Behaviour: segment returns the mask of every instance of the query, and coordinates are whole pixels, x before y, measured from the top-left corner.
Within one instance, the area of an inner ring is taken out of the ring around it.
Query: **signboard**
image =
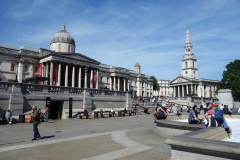
[[[50,101],[51,103],[50,98],[50,97],[46,97],[46,106],[50,107]]]

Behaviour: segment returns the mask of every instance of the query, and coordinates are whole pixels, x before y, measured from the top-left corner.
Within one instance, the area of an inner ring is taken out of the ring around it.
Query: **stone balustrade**
[[[92,95],[97,96],[125,96],[127,92],[121,91],[106,90],[100,89],[85,89],[90,91],[88,92]]]
[[[8,91],[8,89],[12,87],[12,83],[6,82],[0,82],[0,91]]]

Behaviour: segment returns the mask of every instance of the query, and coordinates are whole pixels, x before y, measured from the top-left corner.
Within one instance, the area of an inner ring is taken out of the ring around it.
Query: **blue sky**
[[[186,36],[186,28],[189,27],[191,42],[193,46],[193,51],[198,60],[199,77],[209,79],[221,79],[226,65],[230,62],[240,58],[240,1],[236,0],[194,0],[196,1],[187,0],[176,1],[166,0],[69,0],[0,0],[0,42],[6,44],[17,46],[27,46],[35,48],[45,48],[49,49],[51,39],[54,34],[61,29],[62,23],[66,24],[67,31],[71,33],[75,40],[76,44],[76,51],[99,61],[105,64],[133,69],[136,62],[140,63],[142,74],[153,75],[159,79],[167,79],[172,80],[181,73],[181,60],[184,53],[184,48]]]

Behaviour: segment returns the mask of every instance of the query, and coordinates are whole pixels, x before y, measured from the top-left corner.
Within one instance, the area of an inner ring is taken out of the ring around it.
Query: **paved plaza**
[[[0,125],[0,159],[25,160],[35,159],[42,160],[67,159],[73,160],[86,159],[105,159],[103,160],[112,159],[167,159],[171,156],[171,151],[170,146],[163,144],[166,138],[159,136],[154,133],[155,124],[152,119],[151,115],[140,115],[136,116],[129,116],[113,118],[101,118],[94,120],[81,119],[61,120],[54,120],[49,123],[43,123],[39,125],[39,129],[42,139],[31,142],[33,137],[32,124],[22,123],[11,125]]]

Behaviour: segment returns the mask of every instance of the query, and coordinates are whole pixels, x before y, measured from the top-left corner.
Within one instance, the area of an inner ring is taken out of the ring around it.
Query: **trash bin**
[[[118,111],[118,117],[122,117],[121,111]]]
[[[25,123],[25,115],[19,115],[19,123]]]
[[[94,119],[97,118],[98,118],[98,112],[94,112]]]

